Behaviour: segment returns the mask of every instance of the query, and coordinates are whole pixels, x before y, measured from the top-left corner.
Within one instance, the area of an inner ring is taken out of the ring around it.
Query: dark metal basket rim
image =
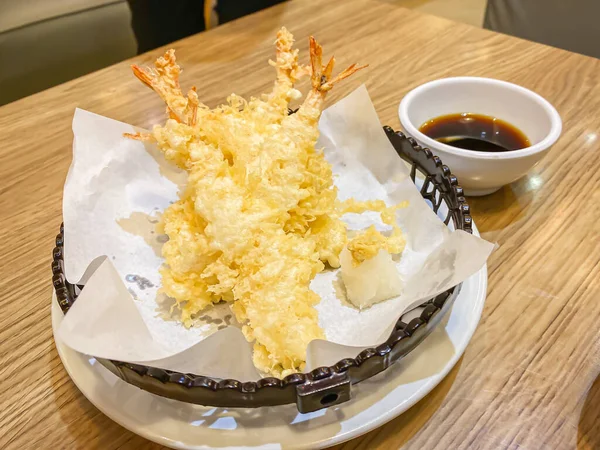
[[[243,382],[229,379],[217,379],[201,375],[189,374],[121,361],[97,359],[106,367],[125,381],[159,395],[209,406],[246,407],[269,406],[296,402],[301,413],[321,408],[311,398],[316,395],[324,400],[326,393],[336,391],[336,397],[331,405],[321,402],[321,407],[330,406],[350,399],[339,397],[343,390],[338,386],[346,385],[349,393],[350,386],[379,373],[407,354],[422,341],[412,337],[422,331],[428,334],[441,318],[459,293],[461,283],[423,304],[424,310],[407,324],[400,319],[388,339],[379,346],[363,350],[354,358],[346,358],[329,367],[320,367],[306,373],[296,373],[281,379],[269,377],[256,381]],[[462,189],[448,167],[428,149],[420,147],[415,140],[384,126],[386,134],[394,146],[400,157],[412,163],[411,177],[414,183],[416,169],[425,170],[427,165],[437,171],[439,176],[427,175],[421,191],[422,196],[432,203],[432,207],[436,213],[443,199],[449,204],[446,225],[452,216],[455,228],[472,233],[472,219]],[[67,312],[76,299],[80,288],[65,280],[63,259],[64,229],[62,225],[57,237],[52,262],[53,282],[58,302],[63,312]],[[196,400],[188,400],[185,392],[199,388],[201,393]],[[278,399],[276,391],[283,392],[291,388],[295,396],[285,395]],[[212,394],[229,393],[230,398],[222,401]],[[428,191],[428,184],[434,184],[433,194]],[[261,395],[260,391],[271,391],[270,395]],[[409,155],[411,151],[417,156],[413,161]],[[440,190],[439,201],[436,197],[435,189]],[[401,347],[403,351],[395,353],[395,349]],[[379,364],[369,362],[379,360]]]

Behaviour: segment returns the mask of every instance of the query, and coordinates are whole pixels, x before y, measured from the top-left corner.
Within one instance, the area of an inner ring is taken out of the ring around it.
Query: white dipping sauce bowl
[[[466,195],[476,196],[487,195],[520,178],[536,165],[559,137],[562,129],[561,119],[555,108],[541,96],[523,87],[507,82],[494,79],[474,77],[456,77],[436,80],[422,85],[409,92],[400,103],[399,110],[400,121],[407,134],[412,137],[422,146],[431,149],[456,176]],[[465,112],[488,115],[504,120],[521,130],[529,139],[531,144],[528,148],[496,153],[472,151],[453,147],[430,138],[419,131],[420,126],[427,121],[439,116]]]

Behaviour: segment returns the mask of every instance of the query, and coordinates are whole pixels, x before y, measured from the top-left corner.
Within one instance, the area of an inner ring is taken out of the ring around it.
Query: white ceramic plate
[[[478,324],[486,297],[488,268],[484,267],[476,274],[464,282],[462,290],[446,318],[411,354],[384,372],[353,387],[353,399],[345,404],[307,414],[299,414],[295,405],[249,409],[227,409],[192,405],[156,396],[126,383],[115,376],[89,356],[82,355],[67,347],[55,338],[58,352],[68,373],[82,393],[103,413],[126,428],[148,439],[169,447],[187,449],[225,448],[252,449],[300,448],[305,449],[321,448],[347,441],[386,423],[408,409],[432,390],[449,372],[463,353]],[[54,297],[52,303],[52,321],[54,332],[64,316]]]

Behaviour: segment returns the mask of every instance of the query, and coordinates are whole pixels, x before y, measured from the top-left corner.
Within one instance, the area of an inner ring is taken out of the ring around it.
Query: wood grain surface
[[[329,55],[334,51],[340,67],[357,61],[371,66],[333,90],[329,105],[365,82],[383,123],[398,127],[397,104],[409,90],[431,79],[460,75],[486,76],[507,80],[535,90],[556,106],[564,122],[564,133],[548,155],[528,176],[492,195],[470,200],[475,220],[484,237],[501,245],[489,262],[489,292],[481,323],[463,358],[444,381],[413,408],[386,425],[337,448],[486,449],[600,449],[600,208],[600,61],[402,9],[390,1],[296,0],[174,44],[184,70],[183,85],[196,84],[202,100],[214,107],[232,91],[245,96],[263,92],[272,84],[273,70],[267,64],[276,31],[283,23],[295,34],[306,57],[308,35],[315,33]],[[159,98],[130,75],[129,62],[124,62],[0,108],[0,377],[0,449],[47,448],[147,449],[160,447],[127,431],[103,415],[83,397],[65,372],[54,346],[50,320],[50,254],[61,219],[62,186],[71,160],[71,120],[76,106],[145,128],[162,121],[164,108]],[[148,63],[162,52],[158,50],[134,59],[138,63]]]

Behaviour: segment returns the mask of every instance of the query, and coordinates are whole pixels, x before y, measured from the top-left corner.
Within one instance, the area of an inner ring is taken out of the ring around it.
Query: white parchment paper
[[[247,343],[227,305],[220,304],[207,310],[194,328],[187,329],[169,316],[170,301],[159,293],[160,281],[158,270],[162,262],[159,249],[166,239],[155,231],[160,212],[177,198],[179,187],[184,184],[186,175],[166,161],[154,146],[125,138],[122,133],[139,131],[132,126],[77,109],[73,122],[73,161],[65,184],[63,206],[65,229],[65,270],[68,281],[86,284],[76,303],[67,314],[58,331],[59,338],[74,350],[94,356],[147,364],[172,370],[246,380],[261,377],[251,362],[251,345]],[[391,205],[407,199],[410,206],[398,212],[397,219],[407,238],[407,247],[396,265],[406,285],[403,294],[360,312],[346,301],[339,270],[327,270],[317,275],[310,287],[323,298],[317,307],[320,325],[325,331],[327,341],[312,341],[307,351],[307,369],[357,355],[357,348],[377,345],[385,339],[402,313],[467,278],[482,267],[493,248],[492,244],[462,231],[450,231],[425,202],[410,178],[408,168],[397,155],[382,128],[366,90],[364,85],[324,112],[320,122],[320,145],[332,166],[341,199],[382,199]],[[387,230],[377,214],[347,214],[344,218],[351,230],[360,230],[375,223],[379,230]]]

